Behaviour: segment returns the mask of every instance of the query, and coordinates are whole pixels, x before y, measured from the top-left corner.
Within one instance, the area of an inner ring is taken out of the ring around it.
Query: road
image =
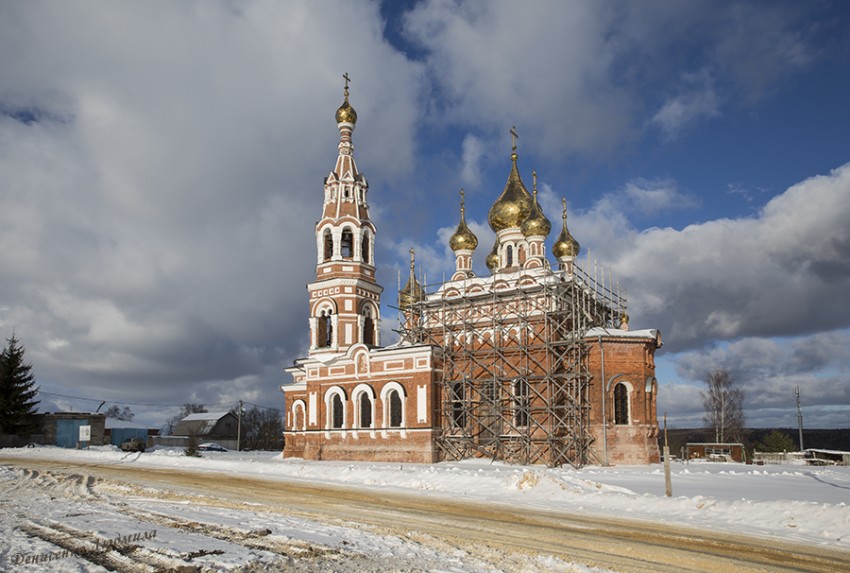
[[[527,511],[520,507],[492,505],[362,489],[317,485],[234,475],[118,466],[91,463],[43,461],[0,457],[0,464],[36,471],[78,476],[93,491],[130,486],[147,488],[171,499],[191,500],[204,495],[204,503],[219,507],[249,509],[261,503],[264,511],[296,516],[318,522],[344,523],[384,533],[416,538],[447,551],[458,550],[505,571],[522,571],[532,556],[552,556],[567,561],[624,573],[681,573],[830,572],[850,571],[850,553],[825,548],[798,545],[648,522],[555,512]],[[406,564],[405,571],[417,571],[415,564]],[[100,502],[112,497],[100,494]]]

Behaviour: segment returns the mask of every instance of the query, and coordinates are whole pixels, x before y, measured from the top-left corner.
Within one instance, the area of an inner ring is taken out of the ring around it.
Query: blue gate
[[[56,420],[56,438],[55,445],[60,447],[71,448],[76,448],[79,441],[79,427],[89,425],[89,420],[85,419],[77,419],[73,420]]]
[[[137,437],[147,441],[147,428],[113,428],[110,430],[111,434],[111,444],[118,446],[127,439]]]

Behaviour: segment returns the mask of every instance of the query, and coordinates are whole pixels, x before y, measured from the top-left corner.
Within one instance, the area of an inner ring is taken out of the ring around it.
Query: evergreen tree
[[[764,452],[793,452],[798,450],[792,438],[787,434],[778,430],[774,430],[765,436],[762,443],[758,443],[755,447],[756,450]]]
[[[32,371],[32,364],[24,362],[24,350],[13,332],[12,337],[7,340],[7,345],[0,353],[0,432],[9,434],[26,433],[31,429],[32,423],[31,418],[36,412],[36,407],[39,401],[34,399],[38,391]]]

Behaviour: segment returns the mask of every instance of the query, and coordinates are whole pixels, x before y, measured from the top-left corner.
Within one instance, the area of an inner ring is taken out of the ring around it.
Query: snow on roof
[[[625,330],[614,328],[609,328],[595,327],[588,330],[585,337],[596,337],[600,336],[607,337],[657,339],[659,334],[658,329]]]
[[[197,413],[189,414],[180,421],[217,421],[230,413],[226,411],[224,412],[211,412]]]

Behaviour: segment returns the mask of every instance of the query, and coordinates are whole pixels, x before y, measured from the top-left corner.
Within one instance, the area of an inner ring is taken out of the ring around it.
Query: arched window
[[[523,379],[518,379],[513,382],[512,390],[514,405],[514,423],[516,427],[524,427],[528,426],[529,418],[529,388],[527,380]]]
[[[389,409],[389,427],[401,427],[403,419],[402,410],[402,400],[399,391],[394,389],[395,390],[390,390],[387,396],[387,401]]]
[[[451,423],[453,428],[464,428],[466,425],[466,415],[464,401],[464,386],[462,382],[454,382],[451,386],[451,396],[450,394],[451,407],[450,411],[451,415]]]
[[[369,396],[366,392],[362,392],[358,397],[359,425],[360,428],[372,428],[372,404]]]
[[[333,330],[332,311],[328,309],[325,325],[325,338],[326,342],[325,346],[332,347],[333,335]]]
[[[331,398],[331,427],[334,429],[339,429],[343,428],[344,422],[344,406],[341,395],[339,393],[335,393]]]
[[[618,383],[614,389],[614,423],[620,425],[629,425],[629,404],[628,387],[622,383]]]
[[[370,256],[370,242],[368,233],[362,236],[361,251],[361,259],[363,263],[370,264],[369,254]]]
[[[333,241],[332,234],[330,229],[326,229],[323,234],[323,260],[327,261],[331,259],[333,255]]]
[[[350,259],[353,257],[353,235],[350,229],[343,229],[341,237],[341,255],[343,258]]]
[[[525,262],[527,257],[526,252],[526,250],[524,246],[520,246],[518,250],[518,264],[522,266]]]
[[[513,248],[510,244],[506,248],[506,267],[510,267],[513,266]]]
[[[322,348],[332,346],[333,333],[332,316],[332,311],[330,310],[325,311],[323,310],[317,320],[317,347]]]
[[[306,429],[305,418],[305,412],[304,403],[299,400],[293,404],[293,408],[292,429],[298,431]]]
[[[364,307],[363,312],[364,317],[363,322],[363,333],[362,342],[367,345],[375,345],[375,325],[370,308],[368,307]]]

